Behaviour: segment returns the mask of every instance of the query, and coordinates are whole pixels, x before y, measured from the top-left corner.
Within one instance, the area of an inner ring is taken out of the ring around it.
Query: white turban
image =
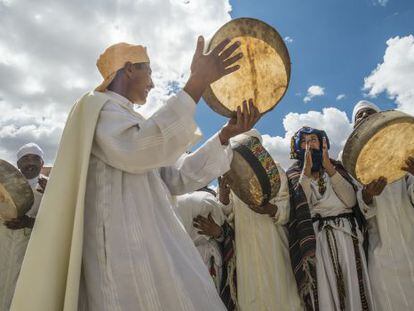
[[[29,143],[24,145],[18,150],[17,155],[17,160],[21,159],[23,156],[31,154],[32,155],[37,155],[43,159],[43,156],[44,154],[41,148],[35,143]]]
[[[235,145],[241,141],[249,137],[254,137],[258,138],[260,142],[262,142],[262,138],[261,135],[258,130],[254,129],[252,129],[248,131],[231,138],[230,141],[230,145],[233,146]]]
[[[370,102],[365,100],[360,100],[355,106],[353,110],[352,118],[352,122],[355,123],[355,118],[358,112],[363,109],[367,109],[367,108],[375,110],[376,112],[380,112],[381,110],[378,106]]]

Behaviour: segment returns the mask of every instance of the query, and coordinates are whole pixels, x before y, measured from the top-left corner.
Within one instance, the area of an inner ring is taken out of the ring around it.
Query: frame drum
[[[343,162],[344,166],[351,175],[360,182],[365,185],[382,176],[387,178],[389,184],[403,177],[407,173],[401,169],[409,155],[414,157],[414,117],[399,111],[391,110],[377,113],[370,116],[365,120],[352,132],[345,145],[343,153]]]
[[[27,213],[33,204],[34,200],[33,191],[25,178],[18,169],[6,161],[0,159],[0,220],[8,220],[22,216]]]
[[[241,66],[238,71],[232,73],[216,81],[209,86],[204,93],[203,97],[207,104],[216,112],[227,117],[231,117],[244,100],[252,98],[260,113],[264,113],[273,109],[282,98],[286,92],[289,84],[291,67],[290,59],[287,48],[282,38],[277,31],[267,24],[259,20],[250,18],[239,18],[231,21],[220,28],[211,39],[207,47],[207,52],[211,51],[215,47],[223,40],[227,38],[231,39],[231,44],[237,41],[241,41],[241,46],[235,53],[242,52],[244,57],[236,63]]]
[[[266,204],[278,194],[281,184],[279,172],[276,164],[270,155],[256,137],[247,137],[236,144],[232,146],[233,152],[233,158],[230,171],[224,175],[231,189],[243,202],[249,206],[259,207]]]

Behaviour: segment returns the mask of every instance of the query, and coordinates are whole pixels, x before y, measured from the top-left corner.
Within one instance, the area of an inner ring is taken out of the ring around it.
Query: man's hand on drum
[[[207,218],[204,217],[200,215],[193,219],[193,226],[197,229],[198,229],[197,233],[204,235],[217,239],[221,237],[223,233],[223,229],[215,222],[211,215],[211,213],[209,213]]]
[[[252,129],[259,119],[260,119],[261,115],[258,109],[254,104],[252,99],[249,99],[248,104],[246,100],[243,102],[242,107],[238,106],[236,115],[231,118],[228,122],[221,130],[219,134],[220,141],[224,145],[228,145],[229,139]]]
[[[275,205],[268,202],[267,204],[261,207],[250,206],[249,205],[250,209],[259,214],[263,214],[267,215],[271,217],[275,217],[276,213],[277,213],[278,207]]]
[[[364,186],[364,187],[362,191],[362,197],[365,203],[368,205],[372,203],[374,197],[380,195],[384,189],[387,184],[387,180],[385,177],[381,177],[377,179]]]
[[[403,170],[409,173],[414,176],[414,158],[413,156],[409,156],[407,160],[405,162],[405,166],[402,167],[402,171]]]
[[[33,228],[35,219],[30,217],[26,215],[24,215],[24,216],[7,221],[4,222],[5,225],[8,229],[15,230],[26,228]]]
[[[39,177],[38,182],[38,183],[40,187],[40,189],[38,189],[39,192],[44,193],[45,189],[47,185],[48,179],[43,177]]]
[[[327,141],[325,137],[323,137],[323,143],[322,147],[323,151],[323,160],[322,164],[329,176],[332,177],[336,172],[335,168],[330,159],[329,154],[328,148]]]
[[[206,54],[204,52],[204,48],[205,44],[204,39],[201,35],[198,39],[195,54],[194,54],[191,66],[191,75],[184,88],[185,91],[197,102],[198,102],[207,86],[225,76],[239,69],[240,65],[235,65],[236,62],[243,57],[243,53],[238,53],[232,56],[232,55],[240,46],[240,42],[236,41],[227,48],[225,47],[230,43],[231,39],[226,39],[221,42],[210,52]]]

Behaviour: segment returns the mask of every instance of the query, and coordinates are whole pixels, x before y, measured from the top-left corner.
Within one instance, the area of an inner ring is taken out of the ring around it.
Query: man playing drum
[[[228,214],[230,210],[234,214],[235,248],[237,283],[237,303],[240,310],[281,310],[291,311],[302,310],[302,306],[290,264],[286,230],[284,226],[288,221],[290,209],[289,202],[289,193],[286,175],[280,164],[275,161],[279,172],[281,185],[277,196],[263,207],[248,206],[232,191],[226,191],[226,182],[225,177],[220,184],[220,199]],[[235,143],[249,136],[255,137],[262,141],[260,133],[256,130],[252,130],[231,139],[231,143]],[[198,222],[200,228],[204,229],[203,222]],[[232,275],[228,276],[231,282]]]
[[[412,310],[414,303],[414,174],[414,155],[406,160],[406,165],[401,168],[408,173],[396,182],[388,184],[386,179],[381,177],[365,186],[360,188],[357,194],[358,202],[368,221],[369,237],[368,265],[376,310],[385,311],[397,310],[402,311]],[[353,118],[355,129],[370,115],[381,110],[371,103],[364,101],[357,104],[354,109]]]
[[[30,210],[24,216],[0,223],[0,310],[9,310],[16,283],[27,246],[39,207],[42,196],[46,186],[47,181],[46,177],[42,176],[40,173],[44,163],[43,158],[43,152],[37,144],[33,143],[28,143],[20,148],[17,154],[17,166],[28,182],[32,189],[34,196],[34,202]]]
[[[238,107],[237,115],[215,135],[196,151],[188,155],[183,155],[200,137],[194,118],[196,104],[207,86],[220,78],[237,70],[238,66],[233,64],[243,56],[239,52],[232,56],[239,46],[237,42],[226,48],[231,40],[224,40],[208,54],[204,53],[204,39],[200,36],[191,67],[191,75],[183,90],[171,98],[147,120],[133,109],[133,104],[145,104],[148,93],[153,87],[149,57],[144,46],[121,43],[109,46],[96,63],[105,81],[95,91],[87,94],[75,104],[66,123],[53,171],[49,188],[45,195],[37,224],[26,255],[12,305],[13,311],[70,310],[183,310],[225,310],[208,272],[196,248],[174,213],[172,195],[178,195],[201,188],[230,168],[231,153],[226,146],[230,138],[248,130],[259,120],[260,114],[251,101],[243,103],[243,108]],[[55,204],[60,204],[59,213],[52,213]],[[43,278],[41,286],[36,282]]]

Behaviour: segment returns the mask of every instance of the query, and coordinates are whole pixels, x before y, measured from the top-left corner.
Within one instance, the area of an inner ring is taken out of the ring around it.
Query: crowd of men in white
[[[243,56],[236,52],[240,44],[225,40],[209,54],[204,54],[204,40],[200,36],[191,67],[191,76],[183,89],[170,99],[151,117],[146,119],[133,108],[134,103],[143,104],[153,85],[149,58],[144,47],[122,43],[111,46],[100,57],[97,64],[104,81],[96,90],[83,96],[75,105],[69,116],[49,181],[40,172],[44,164],[42,148],[32,142],[22,146],[17,153],[17,166],[33,189],[35,201],[31,209],[22,217],[0,224],[0,310],[24,311],[29,310],[241,310],[245,311],[268,310],[366,310],[409,311],[414,304],[414,156],[407,158],[404,177],[392,184],[381,178],[365,186],[349,177],[339,161],[330,160],[328,138],[321,129],[300,128],[292,140],[292,155],[297,161],[286,173],[276,160],[282,183],[278,195],[262,208],[249,207],[232,192],[224,175],[230,169],[233,153],[231,146],[241,138],[249,136],[262,137],[254,127],[261,116],[251,99],[242,103],[236,114],[220,131],[194,152],[185,153],[200,136],[194,117],[196,105],[207,85],[238,69],[234,63]],[[381,111],[376,105],[363,100],[354,107],[353,121],[355,128],[370,115]],[[311,231],[295,238],[291,223],[309,221]],[[315,247],[297,257],[292,251],[298,243],[305,245],[313,240]],[[206,186],[219,177],[217,194]]]

